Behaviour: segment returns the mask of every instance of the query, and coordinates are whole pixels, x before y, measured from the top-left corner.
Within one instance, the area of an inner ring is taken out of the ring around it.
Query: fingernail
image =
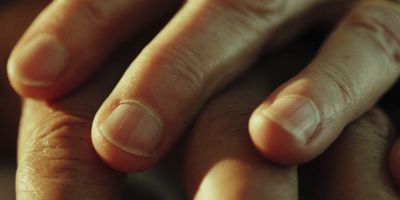
[[[146,109],[141,104],[129,102],[130,103],[123,103],[116,107],[107,118],[103,121],[99,127],[99,130],[108,141],[122,150],[135,155],[148,157],[154,155],[156,152],[161,140],[162,134],[160,122]]]
[[[49,35],[40,35],[25,44],[20,46],[13,54],[9,60],[8,65],[8,72],[10,77],[14,78],[22,84],[35,87],[48,86],[53,84],[62,72],[66,64],[66,54],[65,50],[55,38]]]
[[[269,106],[265,109],[261,109],[261,114],[273,121],[279,125],[290,134],[295,138],[302,143],[307,143],[314,133],[319,123],[320,119],[319,113],[316,107],[312,101],[302,97],[296,96],[285,96],[277,99]]]

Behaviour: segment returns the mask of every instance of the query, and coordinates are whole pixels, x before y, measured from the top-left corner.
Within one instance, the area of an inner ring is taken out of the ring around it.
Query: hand
[[[399,37],[396,24],[400,23],[400,5],[394,1],[376,1],[362,0],[357,3],[349,14],[338,26],[325,43],[314,60],[300,73],[277,89],[253,114],[249,125],[252,138],[256,146],[263,154],[271,159],[284,164],[290,164],[306,162],[323,152],[336,138],[346,125],[370,108],[396,81],[400,71],[399,59],[400,46],[398,41]],[[284,146],[278,146],[284,142]]]
[[[277,78],[273,72],[279,71],[287,63],[282,63],[282,59],[289,55],[295,55],[289,62],[287,67],[293,69],[297,65],[301,66],[301,59],[304,55],[295,54],[295,52],[308,52],[303,48],[297,49],[285,48],[283,55],[274,55],[275,59],[267,64],[269,68],[263,72],[259,71],[242,79],[240,83],[235,84],[212,100],[205,106],[195,124],[185,145],[186,159],[186,171],[185,176],[190,196],[200,199],[329,199],[351,200],[356,199],[396,199],[400,198],[389,174],[387,160],[387,156],[395,138],[395,132],[389,120],[380,110],[374,109],[348,125],[333,146],[312,163],[297,168],[279,166],[263,159],[254,149],[246,129],[246,122],[251,112],[266,93],[274,88],[275,82],[284,77]]]
[[[70,199],[113,199],[121,197],[124,180],[124,174],[111,169],[102,162],[96,155],[90,139],[90,129],[94,113],[124,69],[123,58],[129,57],[125,53],[137,51],[128,49],[118,53],[116,57],[112,59],[115,63],[105,67],[92,81],[74,93],[51,103],[40,102],[29,99],[24,100],[18,147],[17,199],[57,199],[61,198]],[[272,176],[279,171],[286,173],[286,168],[281,169],[271,164],[272,170],[265,169]],[[132,167],[143,168],[139,162]],[[251,147],[248,139],[245,148]],[[122,165],[133,166],[129,163],[119,163]],[[132,46],[140,48],[140,44],[132,44]],[[191,188],[195,187],[188,182],[187,186]],[[196,155],[208,159],[201,154],[196,153]],[[258,100],[263,95],[260,92]],[[189,173],[196,173],[195,169]],[[279,172],[276,176],[281,176]],[[269,185],[275,184],[271,182]]]
[[[395,137],[395,132],[388,119],[380,110],[374,109],[346,127],[342,134],[334,144],[320,157],[311,163],[298,168],[300,169],[279,166],[268,162],[259,155],[252,146],[246,130],[246,119],[257,102],[252,99],[260,93],[259,83],[253,79],[233,87],[212,101],[206,106],[194,128],[187,144],[186,169],[185,176],[189,185],[189,193],[196,199],[274,199],[279,200],[283,199],[330,200],[368,200],[383,199],[388,200],[400,198],[389,174],[387,164],[387,155]]]
[[[90,120],[93,113],[108,89],[111,89],[113,79],[117,79],[121,70],[118,63],[99,74],[96,79],[78,92],[71,96],[50,104],[25,100],[19,147],[19,164],[17,180],[18,199],[80,199],[84,198],[97,199],[117,198],[121,193],[123,175],[105,166],[95,154],[89,138]],[[246,129],[246,121],[251,111],[261,99],[265,93],[273,87],[276,77],[264,78],[282,67],[282,58],[297,52],[288,48],[283,55],[275,55],[276,61],[265,65],[276,66],[263,73],[254,73],[229,89],[208,104],[197,123],[187,145],[186,165],[187,188],[199,199],[219,198],[240,199],[244,196],[257,199],[262,195],[271,199],[297,199],[296,173],[295,168],[280,167],[265,161],[255,151],[251,145]],[[306,194],[319,193],[327,198],[354,199],[354,194],[371,197],[371,199],[383,199],[377,197],[396,198],[393,188],[388,180],[386,172],[379,171],[384,163],[385,148],[390,145],[391,137],[387,128],[389,124],[383,115],[375,110],[352,125],[335,145],[319,162],[321,175],[313,178],[323,178],[325,184]],[[346,186],[347,180],[352,175],[359,175],[355,185],[353,178],[350,186]],[[351,161],[352,165],[331,165],[332,159],[337,163],[347,163]],[[331,172],[338,172],[337,176],[327,176],[324,170]],[[24,17],[33,9],[21,9]],[[216,185],[225,185],[224,190],[214,190]],[[347,175],[341,176],[341,168],[346,168]],[[302,55],[295,59],[300,67]],[[362,153],[364,159],[355,160]],[[301,184],[314,180],[308,178]],[[293,67],[293,63],[284,64]],[[302,48],[294,50],[306,51]],[[23,4],[29,8],[32,5]],[[229,182],[223,181],[229,177]],[[342,181],[346,184],[336,184]],[[374,189],[368,190],[368,186]],[[317,179],[318,184],[322,181]],[[367,175],[362,175],[360,171]]]
[[[302,195],[316,199],[350,199],[366,197],[372,199],[394,199],[398,197],[392,184],[385,169],[385,159],[387,150],[393,138],[393,132],[389,131],[390,123],[380,111],[373,111],[350,126],[331,149],[311,166],[301,167],[300,174],[311,170],[313,176],[298,177],[296,167],[282,167],[267,161],[260,156],[252,145],[247,130],[247,120],[253,109],[274,86],[279,79],[272,73],[282,67],[282,58],[292,55],[296,55],[283,66],[294,68],[293,60],[300,67],[305,55],[293,54],[297,51],[308,52],[303,48],[286,48],[282,55],[278,54],[273,57],[277,60],[261,64],[267,70],[261,71],[254,71],[213,99],[207,104],[184,142],[184,152],[186,187],[190,196],[200,199],[259,199],[263,197],[270,199],[298,199],[298,190]],[[24,104],[20,136],[17,181],[17,194],[19,199],[118,199],[121,195],[124,181],[123,174],[107,167],[97,156],[90,141],[90,127],[93,114],[122,71],[120,60],[117,55],[113,60],[119,63],[104,68],[91,82],[70,96],[51,103],[37,102],[27,99]],[[311,187],[317,183],[317,187]]]
[[[0,144],[0,199],[15,199],[15,172],[16,140],[20,111],[20,102],[18,96],[13,91],[9,84],[5,67],[8,55],[22,33],[31,22],[33,19],[43,7],[43,2],[34,0],[36,1],[11,1],[1,1],[0,6],[0,25],[1,29],[0,34],[0,67],[0,93]]]
[[[292,1],[234,1],[193,1],[186,2],[164,28],[142,51],[98,111],[93,124],[92,137],[93,143],[99,155],[114,168],[125,171],[139,170],[134,164],[139,162],[143,168],[147,168],[161,158],[176,141],[208,98],[225,86],[252,64],[264,50],[263,46],[276,46],[271,42],[285,39],[277,33],[293,35],[298,28],[290,25],[289,21],[303,28],[333,13],[326,12],[335,7],[339,11],[349,5],[351,1],[320,1],[314,0]],[[389,0],[364,0],[358,2],[328,40],[318,55],[308,67],[278,89],[257,109],[250,121],[250,132],[255,145],[266,157],[283,164],[294,164],[308,161],[323,152],[335,139],[346,125],[372,107],[383,93],[393,84],[398,76],[397,45],[396,27],[399,22],[397,12],[399,5]],[[9,60],[8,71],[13,85],[18,92],[27,97],[54,99],[76,88],[89,78],[114,48],[130,37],[138,34],[154,23],[165,20],[165,16],[175,12],[180,1],[134,1],[122,0],[109,2],[89,1],[59,1],[54,2],[42,13],[20,41]],[[133,23],[127,25],[127,19],[134,19]]]
[[[0,25],[2,28],[0,35],[0,67],[0,92],[0,131],[1,129],[0,140],[2,143],[0,146],[0,157],[4,158],[9,157],[15,157],[15,149],[16,135],[19,121],[20,109],[20,102],[19,98],[12,89],[7,78],[6,65],[7,57],[20,36],[44,6],[44,2],[42,1],[29,2],[25,1],[17,1],[19,2],[0,3]]]

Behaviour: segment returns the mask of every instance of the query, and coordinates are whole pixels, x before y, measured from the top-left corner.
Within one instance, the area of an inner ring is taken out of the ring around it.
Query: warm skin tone
[[[23,110],[18,150],[17,194],[19,199],[110,199],[114,199],[120,195],[123,182],[123,174],[107,167],[97,156],[90,141],[90,129],[93,114],[121,74],[125,56],[120,51],[110,64],[90,82],[72,94],[51,103],[45,103],[32,100],[25,100]],[[275,85],[276,76],[268,77],[283,67],[281,60],[298,51],[306,51],[303,44],[294,50],[287,48],[284,53],[273,55],[276,60],[258,65],[270,67],[265,71],[256,71],[250,74],[211,100],[202,111],[192,130],[188,134],[185,159],[187,180],[186,185],[190,195],[200,199],[242,199],[246,196],[250,199],[257,199],[262,196],[272,199],[297,199],[297,173],[295,168],[280,167],[264,160],[252,147],[246,126],[247,121],[252,111],[262,99]],[[315,177],[316,183],[321,183],[323,178],[324,183],[313,191],[300,191],[318,199],[355,199],[354,195],[361,199],[398,199],[385,169],[385,158],[393,137],[388,120],[381,112],[375,110],[370,112],[361,119],[349,126],[334,146],[309,170],[317,168],[322,174]],[[289,69],[301,63],[302,59],[294,57],[288,60],[296,61],[296,65],[288,64],[284,67]],[[221,190],[211,190],[222,183],[226,186]],[[301,180],[300,184],[311,184]],[[323,172],[329,172],[330,177]]]
[[[259,199],[263,196],[267,199],[298,199],[298,184],[305,188],[314,183],[320,185],[312,190],[300,190],[302,194],[318,199],[397,199],[398,197],[386,170],[386,155],[392,143],[394,134],[386,117],[379,111],[372,111],[360,120],[348,127],[332,149],[312,166],[304,167],[300,172],[309,169],[314,176],[309,175],[298,183],[297,170],[293,167],[282,167],[268,162],[258,154],[252,145],[246,127],[246,123],[251,111],[263,97],[262,93],[270,89],[263,86],[270,85],[271,79],[264,79],[266,75],[278,68],[271,67],[281,65],[270,63],[271,68],[265,72],[259,71],[251,74],[210,101],[203,110],[185,142],[184,151],[186,186],[189,195],[198,199]],[[91,117],[112,84],[112,76],[116,80],[119,74],[114,67],[108,68],[89,84],[71,96],[50,104],[26,100],[24,104],[20,134],[17,179],[17,195],[19,199],[116,199],[122,192],[123,174],[109,168],[98,158],[90,141],[90,131]],[[321,174],[315,174],[315,168]]]
[[[381,0],[340,1],[316,0],[287,1],[283,0],[242,1],[236,0],[187,0],[174,17],[134,60],[121,79],[96,113],[92,131],[92,140],[98,154],[114,168],[126,171],[137,171],[136,167],[127,167],[120,163],[139,163],[141,169],[151,167],[174,145],[207,99],[236,78],[255,61],[262,52],[280,43],[303,27],[332,14],[326,11],[336,8],[339,13],[344,11],[341,7],[352,7],[315,58],[305,69],[273,92],[253,113],[249,123],[250,135],[257,149],[268,158],[282,164],[297,164],[311,160],[324,151],[337,137],[346,125],[370,109],[383,94],[395,83],[400,73],[399,60],[400,6],[397,1]],[[9,61],[8,72],[13,86],[22,96],[49,100],[59,98],[82,84],[98,70],[109,53],[127,38],[138,34],[169,13],[174,13],[182,2],[161,0],[153,1],[142,0],[94,1],[87,0],[73,1],[58,0],[53,2],[35,21],[16,46]],[[277,147],[282,143],[287,143],[286,147]],[[116,154],[107,154],[111,148]]]

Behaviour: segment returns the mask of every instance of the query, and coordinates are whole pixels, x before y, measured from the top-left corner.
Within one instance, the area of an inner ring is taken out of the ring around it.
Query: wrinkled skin
[[[389,121],[381,111],[374,109],[349,126],[332,148],[318,160],[311,164],[300,168],[300,178],[296,167],[282,167],[269,162],[259,155],[251,144],[246,124],[251,112],[268,92],[294,72],[295,67],[300,67],[306,55],[296,55],[297,51],[307,52],[312,50],[301,42],[273,55],[274,59],[256,65],[264,67],[249,73],[236,83],[212,99],[202,111],[192,129],[187,131],[187,137],[178,156],[183,156],[185,184],[189,196],[199,199],[258,199],[262,197],[270,199],[298,199],[298,190],[303,197],[315,199],[399,199],[389,175],[386,165],[387,154],[394,138],[394,133]],[[24,99],[18,147],[17,199],[116,199],[123,195],[124,181],[124,174],[110,168],[97,156],[91,143],[90,132],[93,115],[108,92],[119,78],[124,69],[124,62],[135,56],[138,50],[128,50],[117,52],[113,58],[96,77],[74,93],[54,102],[48,103]],[[289,73],[281,71],[282,77],[272,76],[273,72],[287,68]],[[139,47],[146,41],[145,37],[132,43]],[[14,117],[9,119],[15,124]],[[294,59],[282,59],[289,56]],[[178,165],[182,163],[175,160]]]

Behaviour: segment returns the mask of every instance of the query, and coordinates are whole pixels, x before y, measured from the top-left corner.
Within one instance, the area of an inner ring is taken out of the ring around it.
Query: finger
[[[10,51],[15,44],[18,38],[23,32],[37,13],[46,5],[47,1],[39,0],[41,1],[29,2],[22,1],[24,2],[0,3],[0,27],[2,27],[0,41],[0,66],[2,66],[0,69],[0,126],[1,133],[0,138],[1,143],[0,147],[0,157],[3,158],[15,155],[16,136],[20,109],[20,104],[19,99],[10,86],[6,74],[6,65],[6,61]],[[10,19],[14,19],[11,22]]]
[[[252,111],[262,97],[269,85],[267,81],[261,81],[265,77],[254,74],[248,76],[244,81],[237,84],[222,93],[208,103],[202,111],[191,132],[189,137],[185,142],[185,178],[188,191],[191,198],[200,200],[217,199],[250,199],[274,199],[278,200],[285,199],[298,199],[297,195],[298,191],[297,186],[297,175],[295,167],[282,167],[265,160],[256,150],[252,144],[247,129],[247,121]],[[260,85],[264,85],[264,87],[256,87]]]
[[[310,7],[317,2],[313,0],[293,1],[248,1],[188,1],[176,16],[144,50],[132,64],[112,93],[97,113],[93,126],[93,142],[98,153],[112,166],[120,170],[129,171],[137,171],[148,167],[161,158],[175,142],[183,130],[206,99],[213,93],[242,72],[255,58],[264,39],[268,38],[279,25]]]
[[[68,92],[88,79],[114,48],[128,37],[141,31],[164,15],[176,5],[176,1],[165,1],[159,0],[147,1],[143,0],[135,1],[128,0],[106,1],[80,0],[56,0],[49,5],[34,22],[16,46],[8,62],[8,73],[13,87],[23,96],[48,99],[53,99]],[[133,23],[126,23],[132,18]]]
[[[388,119],[382,111],[374,109],[346,127],[343,133],[327,152],[315,163],[321,168],[316,174],[314,170],[315,182],[319,184],[314,190],[314,199],[327,199],[354,200],[361,199],[365,200],[384,199],[400,199],[389,174],[389,170],[387,164],[387,156],[395,135],[393,128]]]
[[[253,141],[259,150],[267,157],[282,164],[293,164],[305,162],[315,157],[325,150],[337,137],[345,125],[352,121],[370,108],[392,85],[398,77],[400,70],[400,5],[386,0],[375,1],[365,0],[358,3],[354,9],[344,20],[330,37],[313,62],[304,70],[292,79],[277,89],[253,114],[249,124],[250,133]]]
[[[90,138],[90,120],[81,119],[49,108],[43,103],[38,103],[26,100],[21,123],[22,125],[19,138],[18,153],[18,166],[16,178],[16,189],[17,199],[27,199],[31,200],[48,199],[118,199],[122,193],[123,175],[109,168],[99,159],[91,145]]]
[[[26,100],[23,108],[18,147],[18,166],[16,180],[17,199],[27,199],[31,200],[40,199],[118,199],[122,194],[124,179],[124,175],[108,167],[97,155],[91,143],[90,132],[93,115],[124,69],[118,65],[126,61],[126,55],[122,53],[112,59],[114,63],[97,74],[96,78],[76,92],[68,96],[51,103],[39,102],[31,100]],[[126,52],[133,52],[136,50],[130,49]]]

